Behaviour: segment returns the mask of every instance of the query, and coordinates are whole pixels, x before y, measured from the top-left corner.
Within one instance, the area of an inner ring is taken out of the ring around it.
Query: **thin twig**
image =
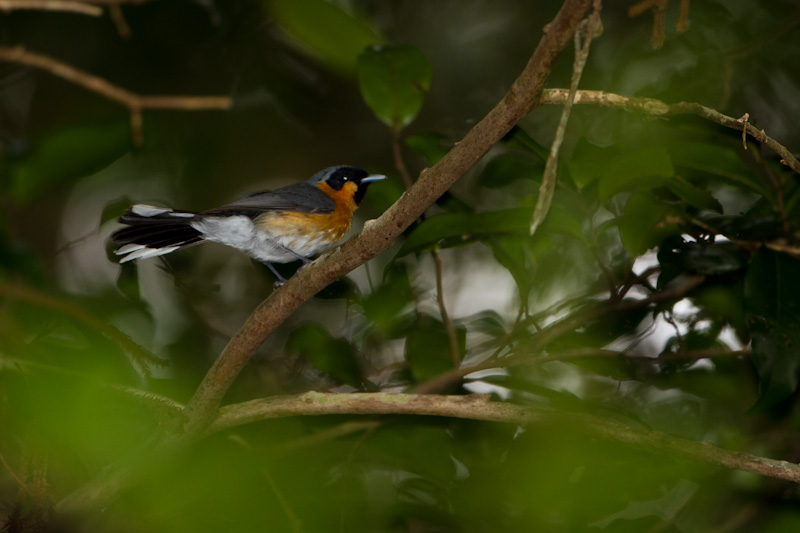
[[[122,39],[130,39],[132,35],[132,31],[130,26],[127,21],[120,5],[116,4],[107,6],[110,17],[116,28],[118,33]]]
[[[113,84],[107,80],[78,69],[68,64],[44,55],[28,51],[22,46],[10,47],[0,46],[0,60],[29,66],[41,69],[130,108],[132,134],[135,144],[142,144],[142,128],[141,111],[145,109],[200,110],[214,109],[221,110],[229,109],[232,105],[232,99],[226,96],[184,96],[140,95]]]
[[[553,140],[545,167],[537,201],[532,217],[529,232],[531,237],[547,216],[552,200],[556,185],[558,169],[558,160],[560,151],[575,95],[588,55],[592,40],[596,37],[601,28],[600,18],[601,0],[594,0],[592,13],[582,25],[574,34],[575,53],[571,83],[568,97],[564,105],[558,126]],[[583,46],[581,44],[581,33],[585,33]]]
[[[575,94],[574,104],[593,105],[603,107],[610,107],[659,116],[666,116],[686,114],[692,114],[726,127],[739,131],[743,129],[742,121],[696,103],[683,102],[668,104],[662,101],[650,98],[637,98],[601,91],[580,90]],[[750,123],[744,125],[748,134],[771,149],[783,158],[780,162],[800,174],[800,163],[788,149],[766,134],[764,130],[759,130]],[[546,89],[543,93],[541,100],[542,105],[561,105],[567,101],[569,93],[567,89]]]
[[[402,154],[402,150],[399,132],[394,129],[391,130],[392,136],[392,145],[393,157],[395,166],[403,181],[407,191],[413,184],[413,182],[408,171]]]
[[[431,254],[435,264],[436,275],[437,301],[442,319],[446,329],[449,341],[452,361],[454,368],[460,367],[461,359],[461,355],[455,327],[447,311],[444,299],[443,286],[443,264],[437,250],[432,250]]]
[[[83,2],[64,0],[0,0],[0,11],[28,10],[57,11],[68,12],[93,16],[101,16],[103,12],[102,8],[98,6],[89,5]]]
[[[688,30],[689,26],[689,18],[690,0],[680,0],[679,18],[676,24],[675,30],[679,33],[683,33]]]
[[[262,420],[298,416],[335,415],[362,415],[391,414],[447,417],[508,423],[524,426],[556,423],[573,427],[592,436],[646,450],[676,455],[721,467],[749,472],[772,478],[800,483],[800,465],[792,463],[724,449],[659,432],[639,429],[596,416],[565,411],[528,407],[501,402],[492,402],[488,395],[453,396],[383,393],[365,393],[337,394],[311,392],[296,396],[270,397],[232,405],[221,408],[218,417],[208,429],[208,434]]]

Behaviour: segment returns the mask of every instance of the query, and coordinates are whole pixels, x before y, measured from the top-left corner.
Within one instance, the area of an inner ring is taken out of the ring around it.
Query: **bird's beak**
[[[386,175],[379,175],[375,174],[377,175],[369,175],[361,180],[361,183],[369,183],[386,179]]]

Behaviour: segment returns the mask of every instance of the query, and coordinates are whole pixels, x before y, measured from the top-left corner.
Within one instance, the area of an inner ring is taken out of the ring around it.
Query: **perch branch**
[[[492,402],[488,395],[453,396],[383,393],[359,393],[343,394],[310,392],[297,396],[270,397],[222,407],[217,418],[208,429],[209,434],[260,420],[296,416],[337,415],[402,415],[435,416],[527,425],[559,425],[577,429],[591,436],[654,452],[667,453],[725,468],[743,471],[796,483],[800,482],[800,465],[792,463],[724,449],[659,432],[639,429],[596,416],[555,410],[529,407],[500,402]]]
[[[131,116],[132,134],[135,145],[140,145],[143,140],[141,125],[141,111],[147,109],[196,110],[211,109],[228,110],[232,105],[231,98],[223,96],[184,96],[140,95],[113,84],[104,79],[80,70],[68,64],[44,55],[27,51],[24,47],[18,46],[14,47],[0,46],[0,60],[34,67],[50,73],[121,104],[129,109]]]
[[[788,149],[766,134],[763,129],[759,130],[748,122],[743,122],[741,118],[734,118],[697,103],[683,102],[668,104],[662,101],[650,98],[638,98],[600,91],[579,90],[575,96],[574,104],[580,104],[619,108],[630,111],[659,116],[668,116],[686,114],[692,114],[726,127],[739,131],[747,130],[745,132],[766,146],[782,157],[781,163],[800,174],[800,163]],[[540,102],[543,105],[561,105],[567,102],[569,91],[565,89],[545,89]]]

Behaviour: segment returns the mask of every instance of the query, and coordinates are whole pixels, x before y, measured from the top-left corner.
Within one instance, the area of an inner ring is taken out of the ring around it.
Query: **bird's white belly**
[[[298,259],[295,254],[305,257],[310,257],[326,249],[332,240],[324,231],[313,235],[305,235],[294,232],[286,232],[280,234],[257,228],[252,219],[246,216],[232,216],[230,217],[208,217],[192,223],[192,227],[201,232],[207,240],[224,244],[245,252],[261,261],[284,263]]]

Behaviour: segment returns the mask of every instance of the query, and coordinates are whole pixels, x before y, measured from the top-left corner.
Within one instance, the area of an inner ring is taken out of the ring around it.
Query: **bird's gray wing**
[[[333,212],[336,206],[333,200],[317,187],[306,183],[302,183],[271,191],[266,191],[254,193],[226,205],[203,212],[200,215],[209,216],[223,216],[244,215],[253,218],[266,211],[275,210],[284,210],[300,212],[327,213]]]

